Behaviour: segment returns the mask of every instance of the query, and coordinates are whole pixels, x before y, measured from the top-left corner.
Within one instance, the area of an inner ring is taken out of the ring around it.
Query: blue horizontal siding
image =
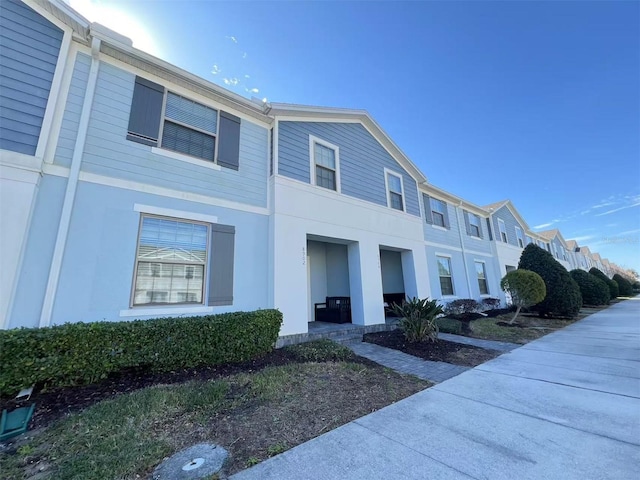
[[[91,116],[88,129],[82,167],[84,171],[158,186],[257,206],[266,207],[268,147],[268,132],[266,128],[242,119],[240,131],[240,167],[238,171],[223,168],[218,171],[207,167],[205,160],[201,166],[152,153],[150,147],[126,140],[127,130],[135,80],[135,75],[109,64],[101,63],[99,71]],[[64,150],[69,148],[69,143],[62,143],[60,153],[64,157]]]
[[[310,179],[309,134],[340,147],[340,175],[341,193],[380,205],[387,206],[387,196],[385,186],[384,167],[403,176],[403,181],[406,209],[408,213],[419,216],[418,195],[416,182],[371,134],[360,123],[342,123],[298,122],[280,121],[279,125],[278,154],[279,158],[278,173],[285,176],[308,183]]]
[[[450,227],[449,229],[444,230],[441,228],[434,227],[425,220],[424,227],[425,240],[431,242],[460,248],[460,235],[458,230],[459,220],[456,214],[456,208],[452,205],[443,201],[446,204]],[[423,207],[428,208],[428,204]]]
[[[64,32],[23,3],[17,0],[3,0],[0,9],[0,148],[30,155],[35,154],[47,103]]]
[[[91,60],[89,56],[84,54],[77,54],[69,89],[64,113],[55,154],[54,163],[68,167],[70,166],[78,130],[81,113],[85,95],[90,68]]]
[[[519,247],[517,240],[515,227],[517,226],[522,230],[523,238],[524,240],[524,234],[525,230],[524,226],[519,223],[506,205],[493,213],[493,219],[494,239],[499,242],[502,241],[500,232],[498,219],[502,219],[505,223],[508,241],[509,244]]]

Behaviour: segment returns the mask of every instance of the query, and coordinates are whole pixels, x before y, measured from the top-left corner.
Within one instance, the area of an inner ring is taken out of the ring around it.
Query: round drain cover
[[[203,458],[196,458],[185,464],[182,468],[183,471],[189,471],[194,470],[200,467],[205,463],[205,459]]]
[[[221,470],[228,456],[228,452],[222,447],[217,445],[204,443],[195,445],[173,455],[160,464],[154,471],[152,476],[153,480],[197,480],[207,478]]]

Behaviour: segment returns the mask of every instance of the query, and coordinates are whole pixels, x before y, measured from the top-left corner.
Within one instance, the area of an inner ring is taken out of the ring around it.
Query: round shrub
[[[573,317],[577,315],[582,304],[582,299],[579,287],[563,266],[553,258],[549,252],[533,244],[529,244],[524,250],[521,256],[518,268],[533,271],[542,277],[546,287],[546,298],[534,307],[538,312],[540,316],[550,316]]]
[[[525,308],[539,303],[544,300],[546,293],[546,287],[543,278],[535,272],[523,269],[517,269],[506,274],[501,281],[501,288],[510,295],[513,303],[517,308],[513,318],[509,322],[513,324],[519,313],[521,308]]]
[[[616,299],[619,295],[619,288],[618,283],[613,280],[609,278],[601,271],[595,267],[592,267],[589,272],[602,280],[608,285],[610,293],[610,299]]]
[[[618,284],[619,290],[619,294],[622,296],[633,296],[633,291],[631,283],[625,278],[619,274],[615,274],[612,280]]]
[[[579,286],[583,301],[583,305],[591,305],[596,306],[609,304],[610,294],[608,284],[596,276],[583,270],[575,269],[570,272],[571,277],[574,279]]]

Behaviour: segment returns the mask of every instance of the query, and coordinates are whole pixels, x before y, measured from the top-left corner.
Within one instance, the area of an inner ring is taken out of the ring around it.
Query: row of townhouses
[[[285,314],[281,335],[305,333],[314,317],[314,305],[330,297],[350,297],[353,324],[368,325],[384,323],[384,301],[406,296],[438,298],[445,303],[457,298],[505,298],[498,285],[503,274],[517,267],[521,252],[528,243],[539,244],[568,269],[596,267],[611,275],[616,267],[574,241],[564,239],[558,230],[534,233],[509,200],[481,207],[434,186],[366,111],[253,102],[132,47],[131,40],[83,18],[60,0],[3,0],[0,12],[0,139],[1,171],[0,328],[48,326],[68,322],[137,319],[274,308]]]

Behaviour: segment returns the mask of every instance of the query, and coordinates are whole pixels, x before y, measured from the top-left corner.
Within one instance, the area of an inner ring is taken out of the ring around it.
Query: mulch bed
[[[99,383],[91,385],[68,387],[43,391],[37,385],[31,398],[27,401],[16,402],[13,398],[0,398],[0,410],[5,409],[10,410],[26,404],[36,403],[37,407],[30,423],[30,429],[44,427],[67,414],[79,411],[101,401],[115,396],[158,384],[177,384],[195,380],[205,380],[218,379],[238,373],[251,373],[267,367],[302,362],[285,350],[278,349],[262,357],[242,363],[213,366],[206,366],[163,373],[152,372],[148,369],[134,369],[122,371],[111,376]],[[371,364],[369,360],[356,356],[351,362]]]
[[[408,354],[427,360],[444,362],[454,364],[474,367],[498,356],[502,353],[494,350],[489,350],[469,345],[446,341],[441,339],[434,343],[428,342],[419,342],[411,343],[406,340],[402,331],[398,330],[366,334],[363,339],[367,342],[372,343],[385,347],[401,351]]]

